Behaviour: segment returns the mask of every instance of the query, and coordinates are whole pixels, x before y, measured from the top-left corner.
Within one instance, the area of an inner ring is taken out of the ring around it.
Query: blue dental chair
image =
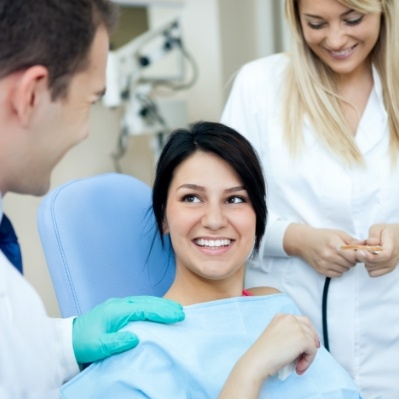
[[[168,289],[173,281],[175,270],[173,253],[168,239],[163,248],[156,228],[155,221],[151,208],[151,188],[136,178],[124,174],[110,173],[92,177],[74,180],[60,186],[46,195],[39,206],[38,217],[38,228],[48,267],[62,316],[67,317],[81,314],[110,297],[121,297],[135,295],[149,295],[162,296]]]

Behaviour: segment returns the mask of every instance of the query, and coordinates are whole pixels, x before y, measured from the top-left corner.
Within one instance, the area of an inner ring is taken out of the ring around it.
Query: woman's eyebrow
[[[201,186],[195,184],[185,183],[178,187],[178,189],[182,189],[182,188],[194,190],[199,191],[205,191],[205,187]],[[232,187],[224,190],[224,192],[229,193],[235,192],[242,191],[246,190],[245,186],[241,185],[241,186]]]
[[[305,16],[313,18],[322,19],[324,18],[318,15],[315,15],[307,13],[304,13],[304,17]],[[350,9],[346,11],[339,16],[344,17],[356,11],[354,9]]]
[[[182,184],[182,185],[178,187],[178,189],[185,188],[200,191],[205,191],[205,188],[201,186],[195,185],[197,184],[193,184],[185,183],[187,184]]]
[[[243,186],[236,186],[238,187],[233,187],[225,190],[226,193],[236,192],[240,191],[244,191],[247,189]]]

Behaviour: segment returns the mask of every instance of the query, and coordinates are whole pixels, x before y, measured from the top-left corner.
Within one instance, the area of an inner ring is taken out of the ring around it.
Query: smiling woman
[[[202,277],[213,280],[218,280],[228,275],[238,274],[237,292],[232,292],[238,297],[242,289],[242,266],[252,249],[255,238],[256,217],[248,196],[237,175],[227,163],[216,156],[203,152],[196,152],[177,167],[169,190],[166,210],[164,231],[170,234],[171,241],[176,254],[176,262],[177,276],[181,274],[178,270],[182,268],[187,268],[189,272],[184,282],[186,291],[176,290],[182,293],[192,292],[190,288],[198,284],[197,279]],[[186,305],[191,304],[180,297],[179,302]],[[179,279],[176,278],[173,288],[175,289]],[[220,294],[224,297],[227,293],[223,289]],[[193,281],[188,281],[189,276],[194,277]],[[168,292],[167,297],[172,294]]]
[[[370,62],[369,55],[378,40],[380,30],[381,12],[366,14],[348,7],[336,1],[315,2],[310,0],[301,0],[300,19],[305,41],[309,47],[319,59],[340,77],[345,74],[345,79],[361,74],[370,69]],[[358,110],[363,114],[365,103]],[[373,84],[370,78],[369,92]]]
[[[153,206],[160,236],[164,239],[171,239],[176,258],[176,277],[165,297],[181,302],[185,307],[185,321],[171,326],[143,322],[138,348],[126,354],[114,356],[112,360],[98,363],[86,369],[79,378],[66,385],[62,392],[62,398],[141,398],[160,399],[215,398],[242,399],[294,397],[298,399],[310,397],[344,399],[359,399],[360,395],[349,376],[320,345],[313,326],[299,311],[289,297],[272,288],[262,287],[253,292],[243,289],[243,276],[246,259],[258,251],[266,221],[265,183],[258,158],[248,141],[236,131],[218,123],[199,122],[186,129],[180,129],[171,134],[159,158],[153,190]]]
[[[185,305],[241,295],[243,276],[243,267],[253,248],[257,250],[266,223],[265,189],[257,158],[240,140],[226,128],[211,123],[203,123],[193,126],[193,134],[189,135],[185,130],[177,131],[173,139],[169,141],[158,164],[153,193],[154,208],[156,217],[165,232],[169,234],[176,256],[176,279],[165,297],[174,299]],[[161,181],[167,188],[167,198],[166,202],[158,197]],[[197,288],[203,283],[204,279],[208,288],[203,292]],[[248,155],[240,160],[236,154],[245,151]],[[176,165],[172,172],[170,165]],[[253,175],[251,184],[248,178]]]

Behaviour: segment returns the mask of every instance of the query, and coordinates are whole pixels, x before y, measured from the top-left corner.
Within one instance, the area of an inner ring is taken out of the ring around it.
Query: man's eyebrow
[[[95,93],[95,95],[99,97],[99,98],[103,97],[106,91],[106,88],[104,88],[100,90]]]

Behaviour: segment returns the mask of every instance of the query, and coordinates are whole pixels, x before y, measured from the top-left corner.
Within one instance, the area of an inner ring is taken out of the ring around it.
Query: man
[[[0,221],[3,217],[1,198],[9,191],[23,194],[44,195],[49,188],[51,171],[68,150],[87,136],[89,109],[104,93],[105,71],[110,31],[116,22],[116,7],[108,0],[0,0]],[[110,301],[75,319],[52,319],[47,317],[38,295],[0,250],[0,395],[1,399],[36,398],[43,399],[57,397],[58,386],[79,372],[79,366],[134,347],[139,341],[133,333],[116,332],[128,322],[144,318],[165,323],[180,321],[184,318],[182,308],[176,303],[158,298],[134,297]]]

